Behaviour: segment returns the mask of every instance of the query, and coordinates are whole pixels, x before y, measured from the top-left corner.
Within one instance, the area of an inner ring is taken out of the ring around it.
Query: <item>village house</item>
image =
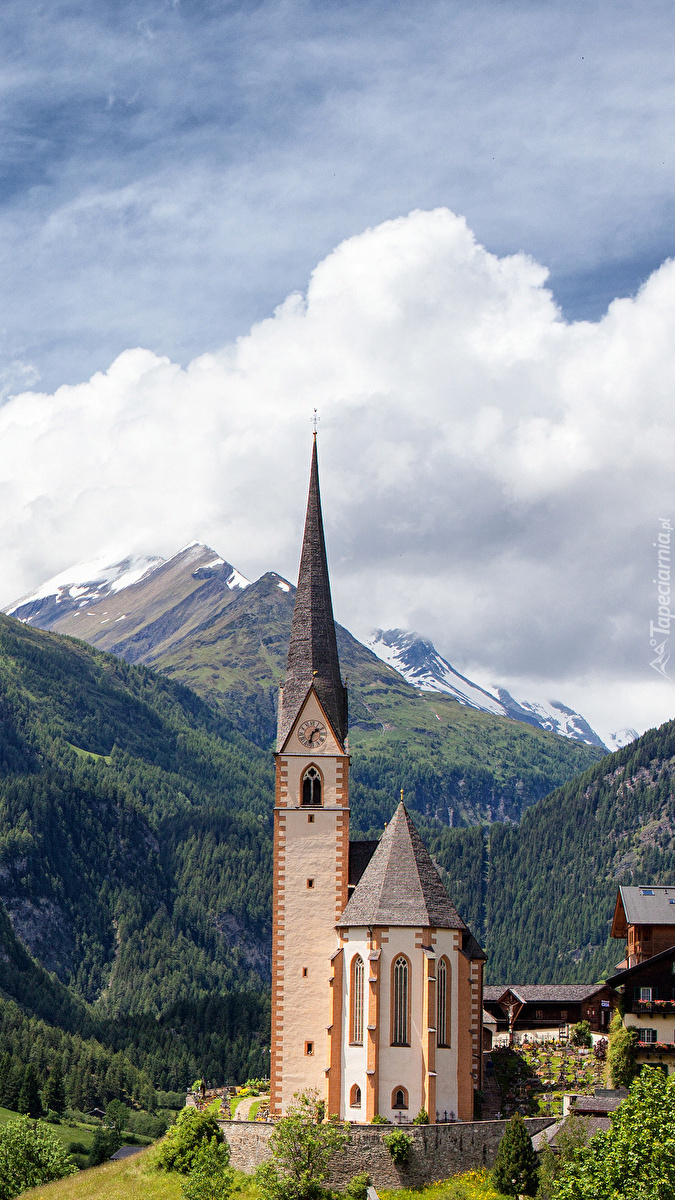
[[[644,961],[675,945],[675,886],[648,885],[644,886],[619,886],[610,936],[627,941],[624,960],[617,964],[617,971],[626,968],[631,968]]]
[[[670,948],[616,974],[606,982],[622,996],[624,1026],[637,1030],[637,1063],[649,1065],[658,1065],[668,1073],[675,1071],[675,945]]]
[[[506,1033],[516,1041],[524,1037],[542,1039],[568,1037],[571,1026],[583,1020],[588,1022],[592,1033],[599,1036],[606,1036],[617,996],[607,984],[594,984],[500,985],[484,987],[484,1007],[497,1022],[497,1033]]]

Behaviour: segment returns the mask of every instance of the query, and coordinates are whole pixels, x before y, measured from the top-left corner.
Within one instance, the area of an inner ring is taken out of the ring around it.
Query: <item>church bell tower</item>
[[[328,1061],[328,1032],[331,1022],[330,964],[338,946],[335,928],[348,899],[349,837],[347,713],[347,692],[341,678],[332,606],[320,500],[316,437],[314,433],[306,520],[285,679],[279,700],[274,825],[271,1067],[271,1114],[284,1114],[295,1092],[314,1088],[325,1096]]]

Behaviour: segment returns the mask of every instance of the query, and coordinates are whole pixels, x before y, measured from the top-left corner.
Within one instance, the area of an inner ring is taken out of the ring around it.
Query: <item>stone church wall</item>
[[[352,1125],[350,1144],[333,1158],[330,1182],[342,1188],[355,1173],[368,1172],[376,1188],[418,1187],[466,1171],[492,1167],[507,1123],[501,1120],[428,1126],[403,1126],[404,1131],[412,1137],[413,1143],[408,1163],[404,1169],[395,1166],[382,1139],[392,1126]],[[232,1166],[248,1174],[269,1157],[269,1139],[274,1129],[273,1123],[235,1121],[220,1123],[230,1147]],[[525,1122],[531,1137],[552,1123],[553,1118],[531,1118]]]

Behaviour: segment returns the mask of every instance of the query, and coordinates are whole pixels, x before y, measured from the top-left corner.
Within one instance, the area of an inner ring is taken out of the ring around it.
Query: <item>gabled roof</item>
[[[338,927],[355,926],[425,926],[463,930],[467,928],[449,897],[436,868],[404,805],[400,802],[338,923]]]
[[[675,945],[651,957],[632,967],[620,971],[606,980],[607,986],[616,988],[632,979],[647,968],[651,968],[671,959],[675,961]]]
[[[277,746],[281,750],[312,685],[340,744],[344,745],[347,733],[347,692],[341,677],[330,589],[320,498],[316,440],[315,436],[313,446],[306,520],[285,679],[279,702],[278,737]]]
[[[604,988],[605,983],[595,983],[591,984],[507,985],[490,985],[484,987],[483,995],[484,1001],[493,1003],[497,1002],[510,991],[519,1000],[523,1003],[556,1003],[578,1003],[589,998]]]
[[[627,925],[643,924],[662,925],[675,925],[675,886],[645,885],[641,886],[619,886],[612,936],[624,936],[623,922],[621,920],[621,908]],[[617,927],[617,934],[614,934],[614,927]]]

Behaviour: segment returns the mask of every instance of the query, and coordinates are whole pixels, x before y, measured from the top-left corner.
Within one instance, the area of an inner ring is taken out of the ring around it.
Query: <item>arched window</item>
[[[351,1032],[350,1043],[359,1045],[363,1045],[364,1011],[364,984],[365,976],[363,960],[359,954],[352,959],[351,970]]]
[[[395,959],[392,970],[392,1045],[399,1046],[409,1045],[409,964],[405,956],[400,956]]]
[[[316,767],[310,765],[304,773],[302,781],[302,805],[320,805],[322,801],[321,795],[322,789],[321,780],[321,776]]]
[[[451,989],[451,969],[447,958],[443,957],[438,961],[436,970],[437,984],[437,1046],[442,1047],[449,1047],[451,1043],[451,1009],[450,1005]]]
[[[392,1093],[392,1110],[408,1110],[408,1090],[401,1086],[394,1089]]]
[[[350,1091],[350,1107],[355,1108],[361,1108],[361,1090],[358,1085],[354,1084]]]

